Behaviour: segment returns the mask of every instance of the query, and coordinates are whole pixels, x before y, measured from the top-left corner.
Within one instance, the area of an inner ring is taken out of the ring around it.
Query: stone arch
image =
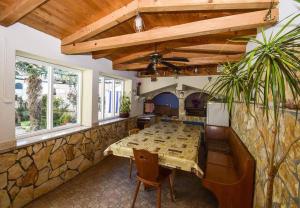
[[[184,108],[186,112],[186,115],[195,116],[206,117],[206,113],[207,103],[209,99],[209,95],[207,93],[203,92],[193,92],[186,96],[184,102]]]

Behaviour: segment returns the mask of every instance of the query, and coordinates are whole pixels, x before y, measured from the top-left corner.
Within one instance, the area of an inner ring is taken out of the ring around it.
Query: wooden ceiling
[[[278,9],[275,8],[279,0],[100,0],[1,0],[0,5],[0,25],[8,26],[18,21],[31,27],[56,37],[62,40],[62,52],[66,54],[91,54],[95,59],[104,57],[113,61],[115,69],[140,71],[146,69],[149,55],[156,49],[165,56],[183,56],[191,59],[190,63],[183,64],[175,63],[180,67],[215,65],[229,61],[237,61],[245,51],[245,43],[233,43],[228,41],[238,36],[255,35],[258,27],[273,24],[278,20]],[[133,22],[138,9],[145,23],[145,31],[135,34]]]

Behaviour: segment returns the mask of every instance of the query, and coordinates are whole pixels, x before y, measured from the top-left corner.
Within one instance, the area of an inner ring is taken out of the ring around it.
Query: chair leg
[[[132,172],[133,160],[130,158],[130,166],[129,173],[129,177],[131,180]]]
[[[168,180],[169,178],[168,183],[169,181],[170,194],[172,202],[176,201],[174,199],[174,192],[172,182],[171,175],[169,175]]]
[[[133,201],[131,207],[131,208],[135,208],[134,207],[136,200],[139,190],[141,182],[139,181],[138,180],[138,184],[137,184],[135,192]]]
[[[157,189],[157,208],[161,208],[161,188],[160,185]]]

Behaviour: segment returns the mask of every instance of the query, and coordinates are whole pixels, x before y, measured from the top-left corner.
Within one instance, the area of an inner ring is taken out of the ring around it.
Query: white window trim
[[[28,57],[17,55],[16,57],[16,61],[23,61],[33,63],[38,65],[42,65],[47,67],[48,71],[48,93],[47,98],[48,96],[47,111],[47,128],[42,130],[35,131],[17,135],[16,133],[15,135],[16,139],[23,139],[27,138],[41,135],[53,132],[61,131],[66,129],[75,128],[81,126],[82,100],[82,70],[66,67],[59,64],[51,63],[45,61],[41,61]],[[78,111],[77,119],[77,123],[75,124],[70,124],[62,126],[54,127],[53,126],[53,115],[52,111],[53,111],[52,107],[53,99],[53,89],[54,71],[53,69],[54,67],[75,73],[78,75],[78,87],[77,108],[77,113]]]
[[[124,95],[125,89],[125,81],[124,79],[112,77],[101,74],[100,73],[99,79],[101,79],[102,89],[102,97],[101,104],[102,110],[101,108],[102,119],[100,118],[98,118],[99,123],[100,122],[115,119],[119,117],[119,113],[118,115],[116,115],[115,108],[115,81],[117,80],[122,81],[122,96]],[[113,108],[112,106],[113,116],[111,117],[105,118],[104,115],[105,115],[104,111],[105,111],[104,107],[105,91],[105,79],[110,79],[114,80],[113,85],[113,94],[112,92]],[[99,86],[99,81],[98,83],[98,88]],[[99,113],[99,108],[98,111]],[[98,96],[100,96],[99,94]],[[100,93],[100,90],[99,91]]]

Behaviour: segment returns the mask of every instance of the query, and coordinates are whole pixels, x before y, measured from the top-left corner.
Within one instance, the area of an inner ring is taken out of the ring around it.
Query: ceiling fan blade
[[[151,63],[147,66],[146,71],[152,71],[153,69],[154,63]]]
[[[180,71],[181,69],[175,65],[167,62],[165,61],[161,61],[160,63],[166,66],[171,68],[175,71]]]
[[[154,67],[154,63],[150,63],[147,67],[146,69],[146,73],[149,74],[154,74],[155,72]]]
[[[187,58],[183,57],[172,57],[168,58],[163,58],[160,60],[165,61],[170,61],[185,62],[189,62],[189,60]]]

